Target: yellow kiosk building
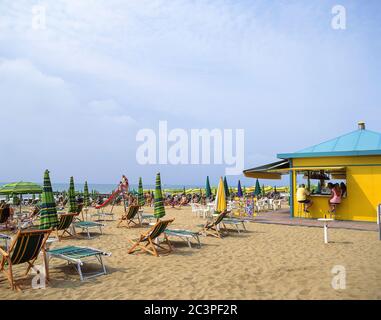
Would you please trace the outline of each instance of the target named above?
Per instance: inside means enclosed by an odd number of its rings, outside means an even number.
[[[254,178],[271,179],[281,179],[282,174],[290,174],[290,217],[300,217],[317,218],[328,216],[330,191],[327,187],[328,182],[339,183],[346,191],[341,202],[336,208],[335,219],[342,220],[377,221],[377,207],[381,202],[381,133],[367,130],[364,123],[360,122],[357,130],[311,147],[292,153],[283,153],[276,155],[281,161],[243,171],[245,176]],[[296,189],[302,182],[312,191],[310,197],[313,203],[308,213],[304,213],[301,204],[296,201]]]

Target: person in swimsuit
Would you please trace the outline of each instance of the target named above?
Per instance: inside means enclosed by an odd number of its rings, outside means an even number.
[[[329,212],[335,212],[336,208],[337,205],[341,203],[342,196],[342,192],[340,187],[339,184],[336,183],[336,184],[329,183],[328,186],[331,191],[331,196],[329,200],[329,205],[330,209]]]

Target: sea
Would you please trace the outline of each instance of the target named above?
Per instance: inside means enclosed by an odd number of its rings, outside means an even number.
[[[88,183],[88,187],[90,194],[93,190],[101,194],[109,194],[113,192],[119,185],[113,184],[96,184]],[[181,190],[185,187],[187,189],[203,188],[206,186],[196,185],[169,185],[163,184],[161,189],[170,189]],[[69,188],[69,183],[53,183],[52,188],[54,192],[58,192],[67,191]],[[83,193],[84,187],[84,183],[75,183],[75,190]],[[143,185],[144,190],[155,190],[155,185]],[[139,185],[131,184],[129,186],[129,190],[137,190]],[[1,186],[10,182],[0,182],[0,186]],[[0,201],[6,197],[0,194]],[[22,197],[27,200],[28,196],[26,195]]]

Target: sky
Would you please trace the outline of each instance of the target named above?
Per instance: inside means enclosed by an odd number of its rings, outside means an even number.
[[[1,133],[0,181],[36,181],[42,183],[44,169],[49,168],[53,182],[67,182],[72,175],[78,182],[117,183],[123,173],[135,184],[140,176],[146,184],[154,184],[156,172],[160,171],[164,184],[202,185],[207,174],[214,185],[225,172],[225,165],[140,165],[136,159],[136,151],[141,142],[136,141],[136,132],[147,127],[157,132],[160,119],[168,122],[169,129],[245,129],[245,169],[277,160],[276,153],[292,152],[354,130],[359,120],[365,121],[368,129],[380,132],[381,70],[381,2],[376,0],[362,1],[330,1],[146,0],[56,0],[52,1],[0,0],[0,105]],[[332,29],[332,7],[338,4],[346,8],[346,29]],[[45,29],[35,28],[36,5],[45,8]],[[227,177],[232,185],[239,179],[246,185],[255,184],[252,180],[239,175]],[[267,182],[274,184],[287,184],[287,180]]]

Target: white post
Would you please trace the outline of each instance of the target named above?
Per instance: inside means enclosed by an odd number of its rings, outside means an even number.
[[[328,242],[328,227],[326,221],[324,224],[324,243],[327,244]]]

